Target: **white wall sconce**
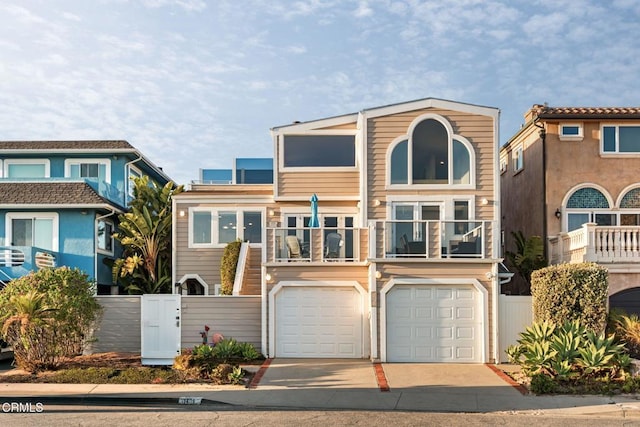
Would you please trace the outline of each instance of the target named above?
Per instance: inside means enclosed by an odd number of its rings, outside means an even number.
[[[267,282],[271,282],[272,281],[272,277],[271,274],[267,273],[265,276],[265,278]]]
[[[268,212],[269,216],[273,217],[275,214],[275,210],[271,209]]]
[[[373,206],[377,207],[381,205],[381,201],[378,199],[374,199],[373,202]]]
[[[482,198],[481,200],[481,204],[484,205],[488,205],[489,202],[487,198]]]
[[[184,210],[180,210],[179,212],[179,216],[182,217],[186,216],[185,215],[185,211]]]
[[[382,272],[378,271],[376,271],[375,276],[376,279],[381,279],[382,277]]]

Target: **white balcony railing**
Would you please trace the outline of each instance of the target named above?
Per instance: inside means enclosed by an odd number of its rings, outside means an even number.
[[[586,223],[579,229],[566,233],[561,233],[557,236],[549,238],[549,259],[552,264],[567,262],[568,263],[590,262],[607,263],[640,262],[640,226],[599,226],[594,223]]]

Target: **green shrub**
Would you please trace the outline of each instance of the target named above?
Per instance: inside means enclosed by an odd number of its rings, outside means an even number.
[[[594,263],[584,263],[580,264],[563,264],[547,267],[533,272],[531,291],[533,299],[534,321],[539,322],[548,321],[555,324],[561,324],[568,321],[577,320],[586,328],[598,333],[605,329],[607,316],[608,280],[606,269]]]
[[[220,275],[221,273],[221,286],[220,293],[223,295],[232,295],[239,255],[242,242],[241,240],[236,240],[236,241],[228,243],[224,250],[223,256],[221,260]]]
[[[553,393],[557,390],[558,386],[555,380],[549,376],[545,374],[540,373],[532,376],[530,386],[531,391],[536,394],[548,394]]]
[[[610,321],[610,330],[625,344],[630,356],[637,359],[640,358],[640,319],[636,314],[628,315],[619,312],[615,312],[612,310],[609,315]]]
[[[540,375],[546,376],[558,381],[568,381],[592,379],[612,379],[620,376],[630,366],[630,359],[625,352],[624,345],[616,342],[614,335],[605,336],[604,332],[599,334],[589,331],[577,321],[563,323],[559,328],[548,322],[537,323],[528,327],[521,335],[517,346],[511,346],[507,351],[511,362],[520,365],[524,373],[532,379]]]
[[[12,345],[17,366],[31,372],[57,367],[62,358],[81,354],[87,343],[91,340],[93,329],[101,313],[101,308],[94,296],[94,285],[81,270],[61,267],[56,269],[45,268],[12,281],[0,292],[0,323],[3,339]]]

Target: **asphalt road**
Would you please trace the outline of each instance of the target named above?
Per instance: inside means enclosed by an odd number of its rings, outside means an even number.
[[[103,426],[107,425],[152,426],[156,427],[181,425],[196,426],[304,426],[388,426],[400,427],[409,426],[512,426],[534,425],[538,427],[557,426],[569,427],[640,426],[640,421],[591,417],[570,417],[554,418],[532,415],[521,415],[509,413],[487,414],[464,414],[388,411],[343,411],[259,410],[243,408],[182,407],[170,406],[163,407],[133,406],[129,407],[46,405],[42,413],[0,413],[0,425],[9,425],[13,427],[30,426]]]

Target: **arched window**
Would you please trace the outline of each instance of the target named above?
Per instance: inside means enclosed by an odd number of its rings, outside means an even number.
[[[470,185],[474,183],[472,166],[474,161],[474,156],[472,146],[465,138],[453,134],[452,128],[447,121],[440,117],[429,114],[420,118],[409,127],[410,135],[406,136],[390,146],[388,182],[391,185]]]
[[[625,226],[636,226],[640,225],[640,188],[634,188],[625,193],[620,202],[620,225]]]
[[[593,222],[599,225],[605,226],[616,225],[616,215],[607,211],[610,207],[609,199],[598,189],[591,187],[585,187],[574,191],[567,201],[566,205],[567,213],[567,231],[572,231],[581,227],[584,223]]]

